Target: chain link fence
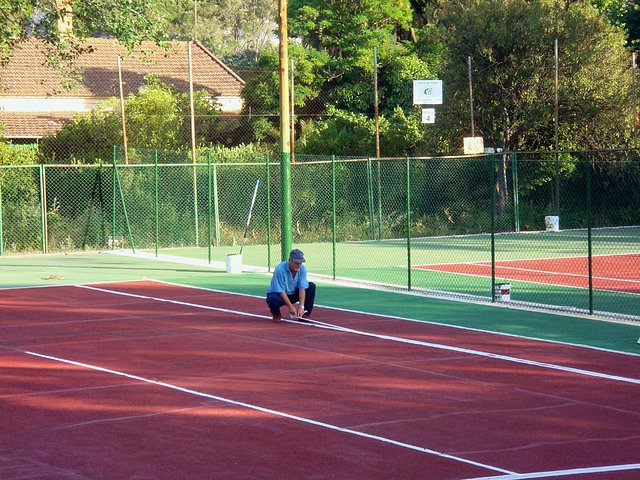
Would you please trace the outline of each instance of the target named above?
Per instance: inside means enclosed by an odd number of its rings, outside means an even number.
[[[640,320],[640,159],[631,151],[512,153],[471,157],[340,159],[330,156],[300,156],[292,168],[292,242],[307,253],[309,272],[327,279],[363,283],[442,296]],[[0,255],[112,249],[196,258],[206,262],[224,262],[226,255],[242,252],[244,265],[270,270],[281,258],[281,171],[279,163],[264,153],[246,156],[241,163],[225,163],[211,151],[199,151],[196,164],[188,157],[157,151],[136,151],[137,163],[124,164],[121,152],[114,148],[113,163],[85,165],[0,165]],[[258,188],[250,226],[246,228],[252,193]]]

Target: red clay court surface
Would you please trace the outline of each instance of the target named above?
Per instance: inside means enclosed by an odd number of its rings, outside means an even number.
[[[573,257],[565,258],[501,261],[496,262],[495,275],[503,280],[521,281],[581,288],[588,288],[588,262],[587,257]],[[594,256],[592,263],[592,280],[594,289],[624,292],[629,293],[640,293],[640,254],[628,254],[624,255],[610,255]],[[429,265],[420,265],[414,267],[423,270],[429,270],[487,277],[491,277],[491,262],[465,263]]]
[[[0,290],[0,477],[5,480],[30,479],[430,479],[436,480],[549,478],[603,480],[640,479],[640,356],[319,307],[313,312],[315,320],[342,327],[338,329],[317,324],[271,323],[264,299],[148,281],[130,283]]]

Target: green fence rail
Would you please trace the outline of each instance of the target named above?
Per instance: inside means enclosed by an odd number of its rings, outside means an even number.
[[[511,153],[470,157],[443,157],[387,159],[298,156],[292,167],[292,243],[305,251],[311,273],[333,280],[366,283],[387,288],[589,314],[640,321],[640,160],[632,150],[585,152]],[[244,265],[270,270],[280,259],[280,165],[267,156],[251,158],[242,163],[229,163],[203,154],[194,165],[185,157],[174,163],[160,163],[160,159],[175,158],[164,152],[137,153],[140,162],[125,164],[116,149],[112,165],[0,165],[0,255],[124,249],[154,254],[197,258],[207,263],[224,262],[226,255],[242,250]],[[245,234],[248,209],[256,183],[260,183],[250,225]]]

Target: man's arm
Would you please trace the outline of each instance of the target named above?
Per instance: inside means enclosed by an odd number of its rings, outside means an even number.
[[[305,312],[304,307],[305,300],[306,296],[306,289],[300,287],[299,292],[299,301],[297,306],[293,305],[296,310],[296,311],[295,315],[300,317],[304,315]]]
[[[278,292],[281,297],[283,300],[289,311],[290,315],[298,315],[298,310],[295,305],[292,304],[286,292]]]

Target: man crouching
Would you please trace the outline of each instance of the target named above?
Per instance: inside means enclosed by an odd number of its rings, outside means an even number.
[[[308,318],[313,309],[315,297],[315,284],[307,281],[307,270],[303,264],[305,260],[303,252],[298,249],[293,249],[290,253],[288,260],[279,263],[275,268],[267,293],[266,301],[270,309],[274,321],[278,322],[282,319],[280,308],[285,304],[291,318]]]

